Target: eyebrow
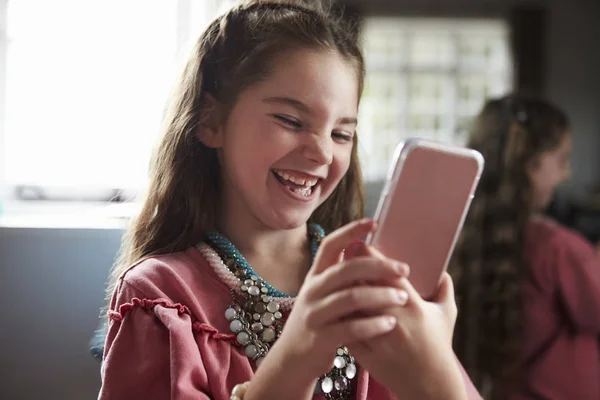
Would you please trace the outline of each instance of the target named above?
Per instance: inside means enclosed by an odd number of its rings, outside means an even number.
[[[288,97],[281,97],[278,96],[274,97],[268,97],[262,100],[266,103],[277,104],[282,104],[291,106],[301,111],[302,112],[310,114],[311,110],[307,105],[300,101],[296,99]],[[338,120],[338,123],[343,124],[357,124],[357,118],[351,117],[343,117]]]

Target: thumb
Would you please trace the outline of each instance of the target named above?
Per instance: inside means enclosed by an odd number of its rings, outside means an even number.
[[[455,313],[456,311],[456,306],[454,288],[453,282],[451,277],[446,271],[442,276],[438,291],[434,297],[431,301],[438,304],[444,308],[448,311]]]

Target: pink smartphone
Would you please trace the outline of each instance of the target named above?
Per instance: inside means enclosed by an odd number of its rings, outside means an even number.
[[[474,150],[423,139],[411,138],[398,145],[391,168],[382,191],[374,219],[378,222],[378,228],[367,239],[367,243],[372,245],[388,257],[407,263],[411,269],[409,280],[424,299],[431,299],[436,293],[443,273],[446,269],[482,172],[484,163],[482,155]]]

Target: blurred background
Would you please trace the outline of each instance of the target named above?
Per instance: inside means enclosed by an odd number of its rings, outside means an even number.
[[[145,187],[147,162],[159,130],[165,101],[188,48],[210,19],[234,2],[223,0],[0,0],[0,303],[0,399],[93,399],[100,386],[99,364],[89,355],[88,342],[98,322],[98,309],[103,303],[105,279],[116,255],[124,225],[138,205],[132,199]],[[517,90],[543,96],[567,110],[574,129],[573,180],[560,189],[548,212],[595,243],[600,237],[600,26],[600,0],[336,0],[332,6],[345,8],[347,17],[356,18],[367,61],[367,81],[359,115],[359,133],[369,215],[373,213],[396,144],[407,136],[419,136],[464,145],[469,125],[487,98]]]

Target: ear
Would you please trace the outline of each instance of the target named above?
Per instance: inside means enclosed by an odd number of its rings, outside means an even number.
[[[206,146],[210,148],[221,148],[223,145],[223,136],[221,120],[221,114],[222,106],[211,94],[207,93],[204,96],[203,106],[200,115],[200,123],[196,134],[199,140]]]

